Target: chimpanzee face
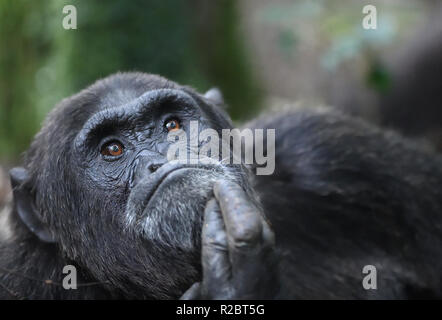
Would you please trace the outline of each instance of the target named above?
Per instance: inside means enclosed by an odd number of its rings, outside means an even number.
[[[209,100],[191,90],[159,77],[136,74],[120,74],[103,80],[74,96],[65,100],[52,112],[28,153],[26,175],[21,190],[29,190],[35,205],[28,210],[39,220],[36,230],[41,239],[55,242],[66,257],[74,261],[84,272],[112,287],[135,297],[154,298],[178,297],[187,287],[198,279],[200,272],[200,237],[204,207],[213,194],[213,184],[221,178],[233,180],[249,190],[247,174],[242,165],[225,165],[221,160],[203,164],[190,164],[168,161],[167,152],[172,142],[167,139],[169,133],[177,131],[188,132],[190,121],[198,121],[199,131],[210,127],[218,132],[232,125],[222,109]],[[36,220],[26,219],[31,224]]]

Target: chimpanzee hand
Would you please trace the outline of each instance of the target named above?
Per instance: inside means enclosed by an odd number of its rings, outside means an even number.
[[[206,205],[202,235],[202,257],[203,277],[202,282],[195,283],[192,287],[185,292],[181,299],[271,299],[275,297],[279,288],[279,279],[277,275],[276,255],[274,251],[274,235],[265,219],[263,214],[253,203],[241,187],[233,182],[222,180],[214,186],[215,199],[210,200]]]

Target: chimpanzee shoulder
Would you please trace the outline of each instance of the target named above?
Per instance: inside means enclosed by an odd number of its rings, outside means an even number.
[[[442,157],[428,147],[404,138],[392,131],[382,130],[359,119],[334,111],[318,109],[309,109],[265,114],[243,126],[249,128],[276,129],[276,144],[275,148],[276,166],[274,175],[256,176],[256,189],[260,195],[266,214],[274,227],[278,246],[282,253],[281,265],[287,272],[281,273],[294,289],[285,296],[308,298],[326,297],[339,298],[352,296],[356,298],[429,297],[440,295],[440,272],[442,265]],[[379,285],[383,290],[364,290],[362,286],[362,270],[365,265],[374,265],[379,271]]]

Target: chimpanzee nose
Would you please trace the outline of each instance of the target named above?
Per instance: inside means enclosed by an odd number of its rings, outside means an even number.
[[[133,186],[143,179],[150,175],[154,173],[168,161],[166,157],[155,152],[151,152],[146,150],[142,152],[134,163],[133,166],[131,178],[131,185]]]
[[[149,165],[148,164],[148,169],[150,172],[151,173],[152,173],[159,169],[164,163],[153,163]]]

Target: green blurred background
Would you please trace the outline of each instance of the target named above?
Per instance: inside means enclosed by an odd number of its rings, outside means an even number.
[[[7,168],[17,163],[48,112],[57,102],[101,78],[118,71],[140,71],[160,74],[180,83],[192,86],[202,92],[214,86],[221,88],[233,120],[244,120],[256,115],[263,106],[283,106],[295,102],[305,105],[331,105],[373,121],[377,120],[383,100],[400,77],[404,66],[419,69],[407,60],[414,49],[425,45],[411,44],[411,48],[404,45],[414,39],[423,38],[419,33],[428,34],[428,17],[440,1],[424,0],[376,0],[365,2],[345,0],[162,0],[102,1],[98,0],[0,0],[0,165],[6,177]],[[369,3],[378,6],[378,29],[374,31],[362,30],[362,6]],[[62,26],[64,15],[61,9],[66,5],[74,5],[77,10],[77,30],[65,30]],[[426,126],[429,119],[440,119],[428,112],[429,117],[422,122]],[[442,14],[432,19],[441,22]]]
[[[257,83],[247,62],[245,49],[237,33],[238,17],[234,0],[213,1],[150,0],[114,1],[50,0],[40,1],[18,0],[0,0],[0,161],[14,161],[26,148],[48,111],[59,101],[101,78],[118,71],[129,71],[133,70],[159,74],[181,83],[191,85],[202,92],[215,85],[221,89],[232,110],[232,116],[236,119],[244,118],[259,107],[259,92]],[[77,8],[77,30],[62,29],[62,8],[70,3]]]

